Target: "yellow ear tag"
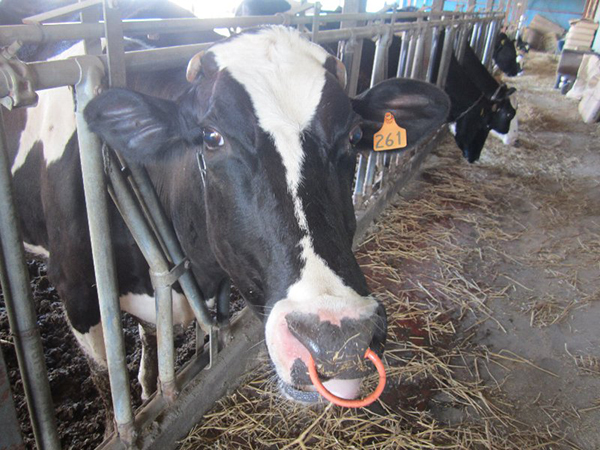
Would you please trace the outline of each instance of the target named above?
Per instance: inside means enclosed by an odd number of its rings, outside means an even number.
[[[403,127],[398,126],[392,113],[386,112],[384,119],[384,122],[381,129],[374,135],[373,141],[374,151],[380,151],[397,149],[407,147],[407,138],[406,131]]]

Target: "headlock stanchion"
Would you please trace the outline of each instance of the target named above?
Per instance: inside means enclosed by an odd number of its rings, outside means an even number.
[[[85,23],[43,25],[38,22],[65,13],[58,10],[30,20],[28,25],[0,26],[0,46],[11,46],[0,54],[0,102],[10,108],[34,104],[37,90],[74,85],[77,108],[75,112],[88,219],[117,434],[100,448],[170,448],[220,396],[236,385],[243,371],[255,365],[262,324],[246,310],[229,322],[229,279],[222,280],[218,290],[216,318],[212,318],[186,257],[144,168],[126,162],[110,150],[103,151],[99,139],[89,131],[82,113],[88,102],[102,90],[107,73],[114,85],[125,85],[126,73],[183,67],[194,54],[209,47],[208,43],[123,53],[123,35],[138,37],[151,33],[172,34],[218,28],[233,29],[278,23],[300,28],[306,37],[318,43],[337,43],[348,73],[347,93],[356,96],[364,40],[376,38],[375,57],[369,75],[372,86],[388,77],[391,50],[397,52],[398,66],[393,72],[399,76],[430,80],[435,79],[443,87],[453,50],[460,60],[468,41],[488,65],[494,41],[504,16],[502,12],[465,13],[436,10],[428,12],[400,12],[358,13],[358,1],[347,0],[342,14],[319,14],[319,5],[312,16],[305,14],[306,5],[296,14],[210,19],[158,19],[121,22],[114,1],[90,1],[69,7],[69,12],[81,12]],[[10,188],[10,171],[6,155],[6,143],[0,110],[0,226],[2,284],[38,448],[53,449],[60,448],[34,310]],[[132,409],[113,252],[110,240],[107,188],[147,261],[155,290],[159,363],[159,392],[135,416]],[[442,134],[441,129],[435,137],[417,149],[387,154],[364,153],[358,156],[353,197],[358,225],[355,243],[359,241],[370,223],[407,180]],[[172,315],[172,284],[178,281],[197,321],[197,355],[180,372],[175,372]],[[14,56],[22,43],[43,44],[63,40],[85,40],[89,55],[54,61],[23,63]],[[385,370],[372,351],[365,356],[375,361],[381,380],[374,394],[358,402],[374,401],[385,385]],[[434,62],[443,29],[446,34],[437,74]],[[103,3],[105,23],[93,22],[99,15],[90,9]],[[107,55],[98,55],[100,37],[108,39]],[[324,23],[340,22],[340,29],[325,30]],[[204,351],[204,336],[208,335],[208,351]],[[391,44],[400,37],[400,47]],[[318,376],[312,381],[318,386]]]

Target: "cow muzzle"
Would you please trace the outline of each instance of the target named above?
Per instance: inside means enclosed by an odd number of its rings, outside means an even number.
[[[317,307],[308,311],[306,307],[294,308],[293,302],[276,305],[267,322],[267,342],[269,353],[278,373],[285,393],[293,399],[305,402],[313,402],[320,398],[314,391],[308,368],[312,357],[320,379],[331,392],[344,399],[355,399],[359,393],[361,380],[373,371],[373,367],[365,358],[365,353],[369,348],[380,357],[383,352],[386,337],[387,325],[385,310],[381,304],[372,299],[362,299],[362,303],[351,302],[345,307],[338,307],[334,310]]]

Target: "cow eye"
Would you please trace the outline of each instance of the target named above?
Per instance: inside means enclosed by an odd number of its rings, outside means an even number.
[[[361,127],[358,125],[353,128],[349,134],[349,142],[354,146],[358,144],[362,138],[363,137],[363,133]]]
[[[224,139],[222,135],[213,129],[207,128],[203,130],[203,141],[206,147],[211,150],[216,150],[224,145]]]

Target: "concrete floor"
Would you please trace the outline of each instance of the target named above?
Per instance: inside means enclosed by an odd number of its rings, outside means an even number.
[[[500,249],[505,255],[501,258],[486,258],[485,249],[481,260],[469,266],[469,276],[497,291],[507,289],[504,296],[491,296],[487,305],[504,329],[489,319],[479,328],[473,342],[505,357],[500,364],[489,364],[490,372],[484,376],[485,382],[510,404],[510,414],[527,426],[564,436],[570,441],[550,448],[600,449],[600,133],[598,124],[584,125],[577,111],[577,102],[562,96],[553,87],[555,61],[551,55],[531,54],[527,57],[525,76],[504,80],[510,85],[517,87],[521,130],[519,143],[514,147],[506,147],[489,137],[481,161],[473,166],[473,176],[480,176],[483,181],[502,178],[509,181],[500,202],[501,228],[516,238],[503,243]],[[436,157],[430,160],[429,169],[436,166]]]

